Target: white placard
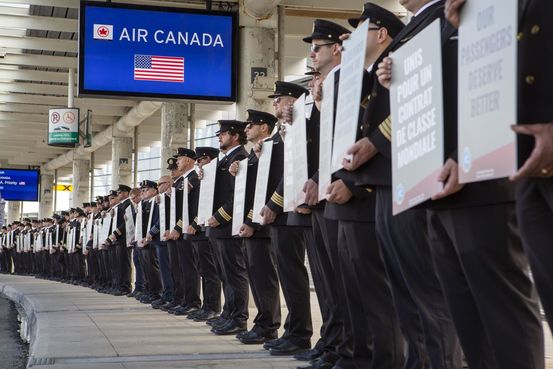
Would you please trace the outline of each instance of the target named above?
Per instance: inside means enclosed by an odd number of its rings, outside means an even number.
[[[93,240],[93,231],[95,227],[94,226],[94,215],[92,214],[90,214],[88,218],[87,226],[88,230],[87,235],[87,239],[86,244],[89,241]]]
[[[135,231],[135,226],[132,211],[133,204],[131,203],[125,210],[125,226],[126,238],[127,246],[132,242],[134,241]]]
[[[149,199],[150,204],[148,220],[146,232],[147,234],[143,237],[147,237],[147,236],[150,232],[153,225],[152,225],[154,209],[155,205],[155,197],[150,200]]]
[[[518,27],[518,0],[479,0],[467,2],[463,8],[459,30],[458,75],[458,144],[459,178],[461,183],[474,182],[506,177],[516,172],[517,159],[516,135],[509,127],[517,121],[517,42],[516,35]],[[531,34],[523,37],[533,37]]]
[[[397,214],[421,203],[442,190],[443,186],[437,177],[443,165],[444,154],[443,135],[443,93],[440,21],[438,18],[393,54],[392,79],[390,89],[390,108],[391,114],[393,214]]]
[[[294,121],[292,126],[287,127],[285,142],[285,158],[284,191],[284,211],[292,211],[298,206],[305,202],[305,194],[303,191],[304,186],[308,179],[307,158],[307,145],[306,130],[305,107],[305,95],[303,95],[293,104],[293,111]]]
[[[160,202],[159,203],[159,210],[160,238],[162,241],[166,241],[165,240],[164,234],[167,228],[166,225],[166,197],[163,193],[159,195]]]
[[[334,136],[333,150],[332,155],[332,173],[333,173],[343,168],[342,162],[346,155],[347,150],[356,142],[357,135],[359,114],[362,90],[366,46],[368,33],[369,20],[367,19],[351,34],[349,39],[344,41],[343,45],[345,50],[342,55],[338,93],[335,130],[338,134]]]
[[[170,231],[174,229],[176,225],[176,194],[177,189],[173,187],[172,189],[171,187],[170,207],[170,227],[169,225]]]
[[[51,230],[47,235],[48,239],[47,244],[48,242],[48,251],[50,251],[51,253],[53,246],[52,238],[53,236]]]
[[[105,242],[109,237],[110,228],[111,224],[111,213],[107,211],[104,217],[102,231],[100,239],[100,244],[104,244]]]
[[[142,211],[142,207],[143,201],[142,201],[138,203],[136,216],[135,231],[135,238],[139,247],[142,247],[142,241],[144,237],[143,234],[143,226]]]
[[[118,226],[117,222],[118,218],[118,214],[119,206],[118,204],[113,210],[113,215],[111,229],[111,233],[115,233],[116,230]],[[110,235],[111,234],[108,234],[108,238]]]
[[[319,180],[318,184],[319,192],[319,200],[325,199],[327,196],[327,189],[331,182],[332,151],[333,141],[334,118],[335,72],[333,72],[325,77],[322,87],[323,98],[321,103],[320,122],[320,135],[319,158]]]
[[[207,164],[202,167],[203,177],[201,181],[200,188],[198,211],[198,225],[204,225],[207,221],[213,214],[213,208],[215,184],[215,180],[217,167],[217,160],[214,160]]]
[[[232,235],[237,236],[241,227],[244,223],[245,202],[246,190],[247,179],[248,163],[248,157],[239,162],[239,166],[238,173],[235,178],[234,191],[233,211],[232,220]]]
[[[261,153],[258,162],[253,209],[253,222],[261,224],[263,218],[260,213],[262,209],[266,204],[267,190],[273,148],[274,144],[274,140],[268,140],[263,143]]]
[[[93,235],[93,249],[98,249],[99,239],[100,227],[100,223],[98,219],[94,220]]]
[[[182,210],[182,230],[185,234],[187,230],[190,223],[189,214],[189,203],[188,199],[189,191],[189,182],[188,178],[184,178],[183,183],[183,189]]]
[[[294,166],[293,153],[294,137],[291,133],[294,127],[286,123],[284,126],[286,132],[286,136],[284,140],[284,151],[283,196],[283,211],[286,212],[294,211],[295,207],[294,182]]]

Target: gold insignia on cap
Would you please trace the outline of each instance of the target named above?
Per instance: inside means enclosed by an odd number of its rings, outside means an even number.
[[[329,33],[328,38],[332,38],[332,35],[330,34]]]
[[[291,91],[290,93],[289,91],[288,95],[292,95]]]
[[[312,30],[313,33],[315,30],[315,23],[313,23]]]
[[[272,91],[276,92],[277,90],[277,85],[278,84],[274,83],[274,90]]]

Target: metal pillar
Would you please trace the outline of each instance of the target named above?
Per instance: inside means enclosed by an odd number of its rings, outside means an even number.
[[[17,201],[8,201],[7,204],[8,209],[7,220],[8,224],[10,224],[21,219],[21,212],[22,208],[21,206],[21,202]]]
[[[89,158],[75,158],[73,161],[73,181],[72,183],[73,187],[71,203],[71,207],[81,207],[84,202],[88,202],[90,190],[89,186],[90,162]]]
[[[113,137],[112,142],[112,188],[116,189],[119,184],[131,186],[133,181],[132,174],[132,165],[133,137]]]
[[[52,216],[54,209],[54,203],[53,201],[55,188],[54,187],[54,175],[50,173],[45,172],[41,172],[40,183],[40,199],[38,217],[42,219]]]
[[[166,162],[168,158],[172,156],[178,147],[185,147],[188,145],[189,137],[189,104],[175,103],[163,103],[161,110],[161,164],[160,166],[162,174],[166,172]]]

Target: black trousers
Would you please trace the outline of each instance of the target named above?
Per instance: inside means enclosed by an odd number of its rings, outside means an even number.
[[[231,238],[227,239],[216,239],[216,253],[220,263],[224,280],[226,281],[228,287],[225,291],[225,300],[228,299],[229,309],[229,318],[241,323],[246,324],[249,316],[248,308],[249,292],[249,286],[246,266],[244,249],[242,239],[236,239]]]
[[[313,332],[311,314],[309,281],[306,267],[305,266],[305,253],[306,243],[304,234],[312,233],[310,229],[305,227],[283,226],[270,226],[271,238],[271,246],[275,251],[277,258],[277,267],[278,275],[288,310],[288,314],[285,321],[284,326],[285,331],[282,338],[286,339],[299,345],[303,345],[310,342]]]
[[[201,299],[200,295],[201,287],[201,282],[198,264],[198,257],[190,240],[180,239],[176,241],[177,261],[180,265],[181,279],[183,282],[183,289],[184,293],[180,300],[184,306],[191,306],[199,308],[201,307]]]
[[[205,310],[217,312],[221,311],[221,293],[222,289],[221,280],[217,272],[217,269],[215,265],[214,256],[211,242],[207,239],[196,239],[191,241],[198,261],[199,274],[200,274],[202,282],[203,308]]]
[[[338,239],[338,221],[324,218],[324,208],[321,209],[312,209],[312,243],[306,238],[306,249],[312,277],[320,308],[323,321],[321,328],[320,335],[324,343],[324,350],[338,354],[342,360],[341,365],[345,365],[344,361],[352,358],[353,343],[350,329],[346,331],[344,323],[344,312],[339,303],[344,300],[345,294],[341,287],[342,283],[342,276],[338,269],[338,250],[336,246]]]
[[[346,326],[353,336],[353,361],[357,369],[372,368],[402,369],[404,364],[404,347],[398,319],[394,309],[390,284],[377,242],[375,224],[346,221],[339,221],[337,248],[338,252],[338,272],[343,276],[341,289],[345,292]]]
[[[542,327],[539,317],[537,299],[533,285],[526,273],[527,263],[516,227],[514,203],[476,207],[428,211],[432,256],[435,262],[468,364],[471,369],[507,369],[544,368],[544,348]]]
[[[258,312],[253,321],[254,325],[253,330],[260,334],[267,334],[275,332],[279,329],[281,322],[280,296],[279,283],[276,267],[276,256],[271,247],[271,242],[269,238],[245,238],[244,241],[246,252],[247,269],[253,298]]]
[[[544,179],[536,178],[522,181],[517,187],[517,214],[524,247],[532,270],[532,276],[534,280],[550,325],[553,329],[553,275],[551,271],[551,260],[553,260],[553,178]]]
[[[118,243],[111,247],[115,247],[117,263],[119,272],[118,279],[118,284],[117,288],[124,292],[131,292],[131,249],[127,247],[125,243]]]
[[[120,266],[118,262],[117,245],[112,244],[108,246],[108,261],[110,270],[111,282],[112,288],[119,288],[119,282],[121,270]]]
[[[113,280],[112,280],[110,260],[109,250],[107,249],[103,249],[105,250],[100,250],[103,267],[103,273],[105,281],[105,287],[109,287],[114,288],[115,286],[116,285],[112,285]]]
[[[378,241],[390,280],[395,304],[403,333],[410,346],[414,346],[422,367],[432,367],[433,369],[461,367],[461,351],[453,322],[446,304],[444,295],[433,264],[429,245],[426,215],[426,209],[411,209],[395,216],[392,215],[392,195],[390,187],[378,187],[376,195],[377,199],[376,212],[376,231]],[[412,317],[418,311],[420,326],[413,324]]]
[[[230,295],[233,294],[231,290],[225,275],[223,272],[221,251],[217,243],[217,238],[209,238],[209,241],[212,248],[213,258],[215,269],[216,267],[217,274],[222,284],[222,289],[224,300],[222,309],[221,316],[229,320],[232,307],[230,306],[231,300]]]
[[[179,241],[173,240],[166,241],[168,250],[169,260],[171,272],[173,283],[173,301],[179,304],[183,301],[185,293],[184,286],[185,281],[183,277],[183,264],[179,261],[178,242]]]
[[[143,263],[142,267],[146,283],[146,291],[151,295],[156,297],[160,295],[162,288],[161,280],[158,261],[156,255],[156,249],[153,244],[149,244],[142,248],[140,250],[142,254],[142,258],[141,260]]]

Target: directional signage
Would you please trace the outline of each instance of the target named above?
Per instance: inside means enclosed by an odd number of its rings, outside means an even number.
[[[99,2],[81,1],[79,51],[79,95],[105,95],[235,101],[236,95],[236,14],[227,12],[213,12],[176,8],[168,8]]]
[[[33,170],[0,169],[0,198],[10,201],[38,201],[39,171]]]
[[[58,108],[49,110],[48,145],[52,146],[73,147],[79,143],[79,109],[75,108]]]

